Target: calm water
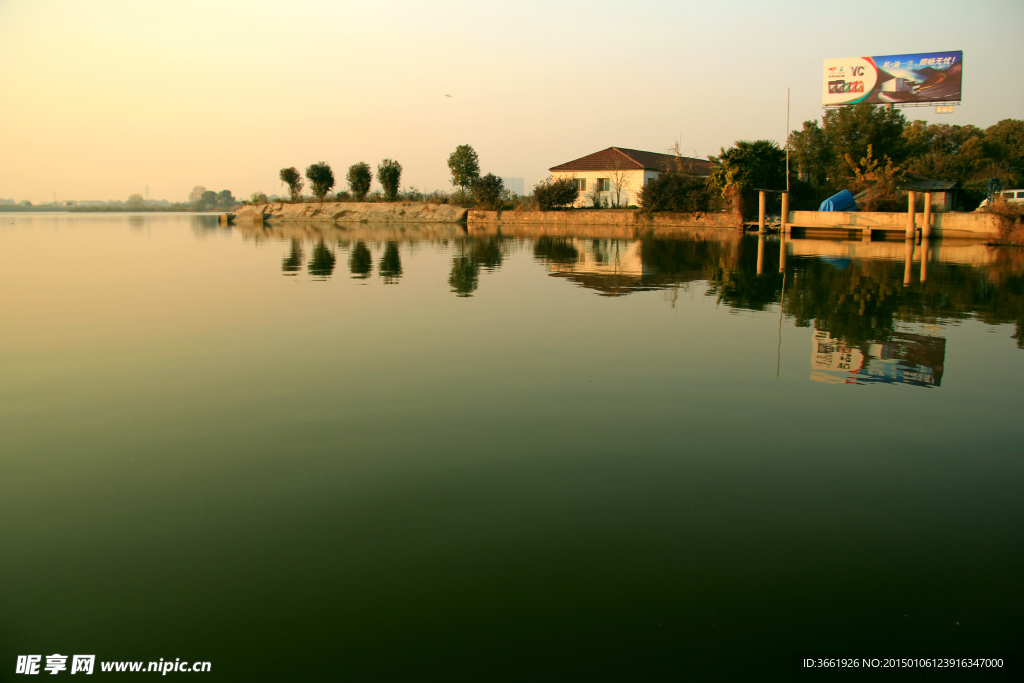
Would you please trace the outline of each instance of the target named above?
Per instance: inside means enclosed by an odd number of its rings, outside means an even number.
[[[1014,654],[1024,638],[1024,428],[1024,253],[948,243],[915,248],[908,268],[904,243],[789,240],[782,274],[779,242],[723,233],[659,241],[493,235],[469,238],[458,228],[416,225],[406,229],[226,228],[196,216],[3,216],[0,233],[0,680],[10,679],[18,654],[96,654],[98,661],[178,659],[213,663],[203,680],[761,680],[789,678],[797,653]]]

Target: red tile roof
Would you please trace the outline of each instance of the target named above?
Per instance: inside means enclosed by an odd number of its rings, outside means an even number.
[[[551,168],[550,172],[577,172],[592,171],[637,170],[647,169],[662,172],[674,169],[676,160],[680,160],[686,172],[702,176],[710,175],[715,165],[710,161],[673,155],[614,147],[609,148]]]

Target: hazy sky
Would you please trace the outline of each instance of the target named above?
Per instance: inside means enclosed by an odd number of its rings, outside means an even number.
[[[664,152],[678,139],[685,153],[705,156],[738,139],[785,138],[786,87],[792,87],[791,127],[821,115],[822,62],[825,58],[963,49],[965,56],[963,103],[953,115],[936,115],[933,108],[906,108],[907,118],[986,126],[1005,118],[1024,118],[1024,92],[1019,73],[1024,57],[1024,1],[799,2],[525,1],[511,2],[275,2],[206,0],[74,2],[0,0],[0,199],[124,199],[148,185],[151,197],[181,201],[196,184],[246,197],[254,191],[285,193],[277,177],[279,168],[328,161],[341,181],[350,163],[394,158],[404,165],[403,187],[450,188],[446,157],[459,144],[473,144],[484,170],[537,182],[549,167],[612,145]]]

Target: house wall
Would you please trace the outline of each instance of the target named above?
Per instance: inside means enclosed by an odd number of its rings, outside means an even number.
[[[587,207],[592,205],[590,194],[599,178],[606,178],[611,180],[611,174],[607,171],[588,171],[584,172],[551,172],[551,178],[556,179],[567,177],[573,177],[586,180],[586,190],[581,192],[580,198],[574,206],[581,207]],[[626,181],[621,192],[621,206],[637,205],[636,196],[645,181],[645,177],[657,177],[657,171],[631,170],[624,172]],[[608,204],[612,205],[615,194],[613,190],[601,193],[602,200],[607,200]]]

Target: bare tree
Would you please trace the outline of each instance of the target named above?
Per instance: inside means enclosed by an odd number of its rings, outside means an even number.
[[[624,161],[624,155],[616,150],[617,154],[613,155],[612,168],[608,171],[609,177],[609,184],[614,197],[613,205],[616,209],[622,205],[622,194],[630,189],[630,180],[629,176],[632,169],[628,169]]]

